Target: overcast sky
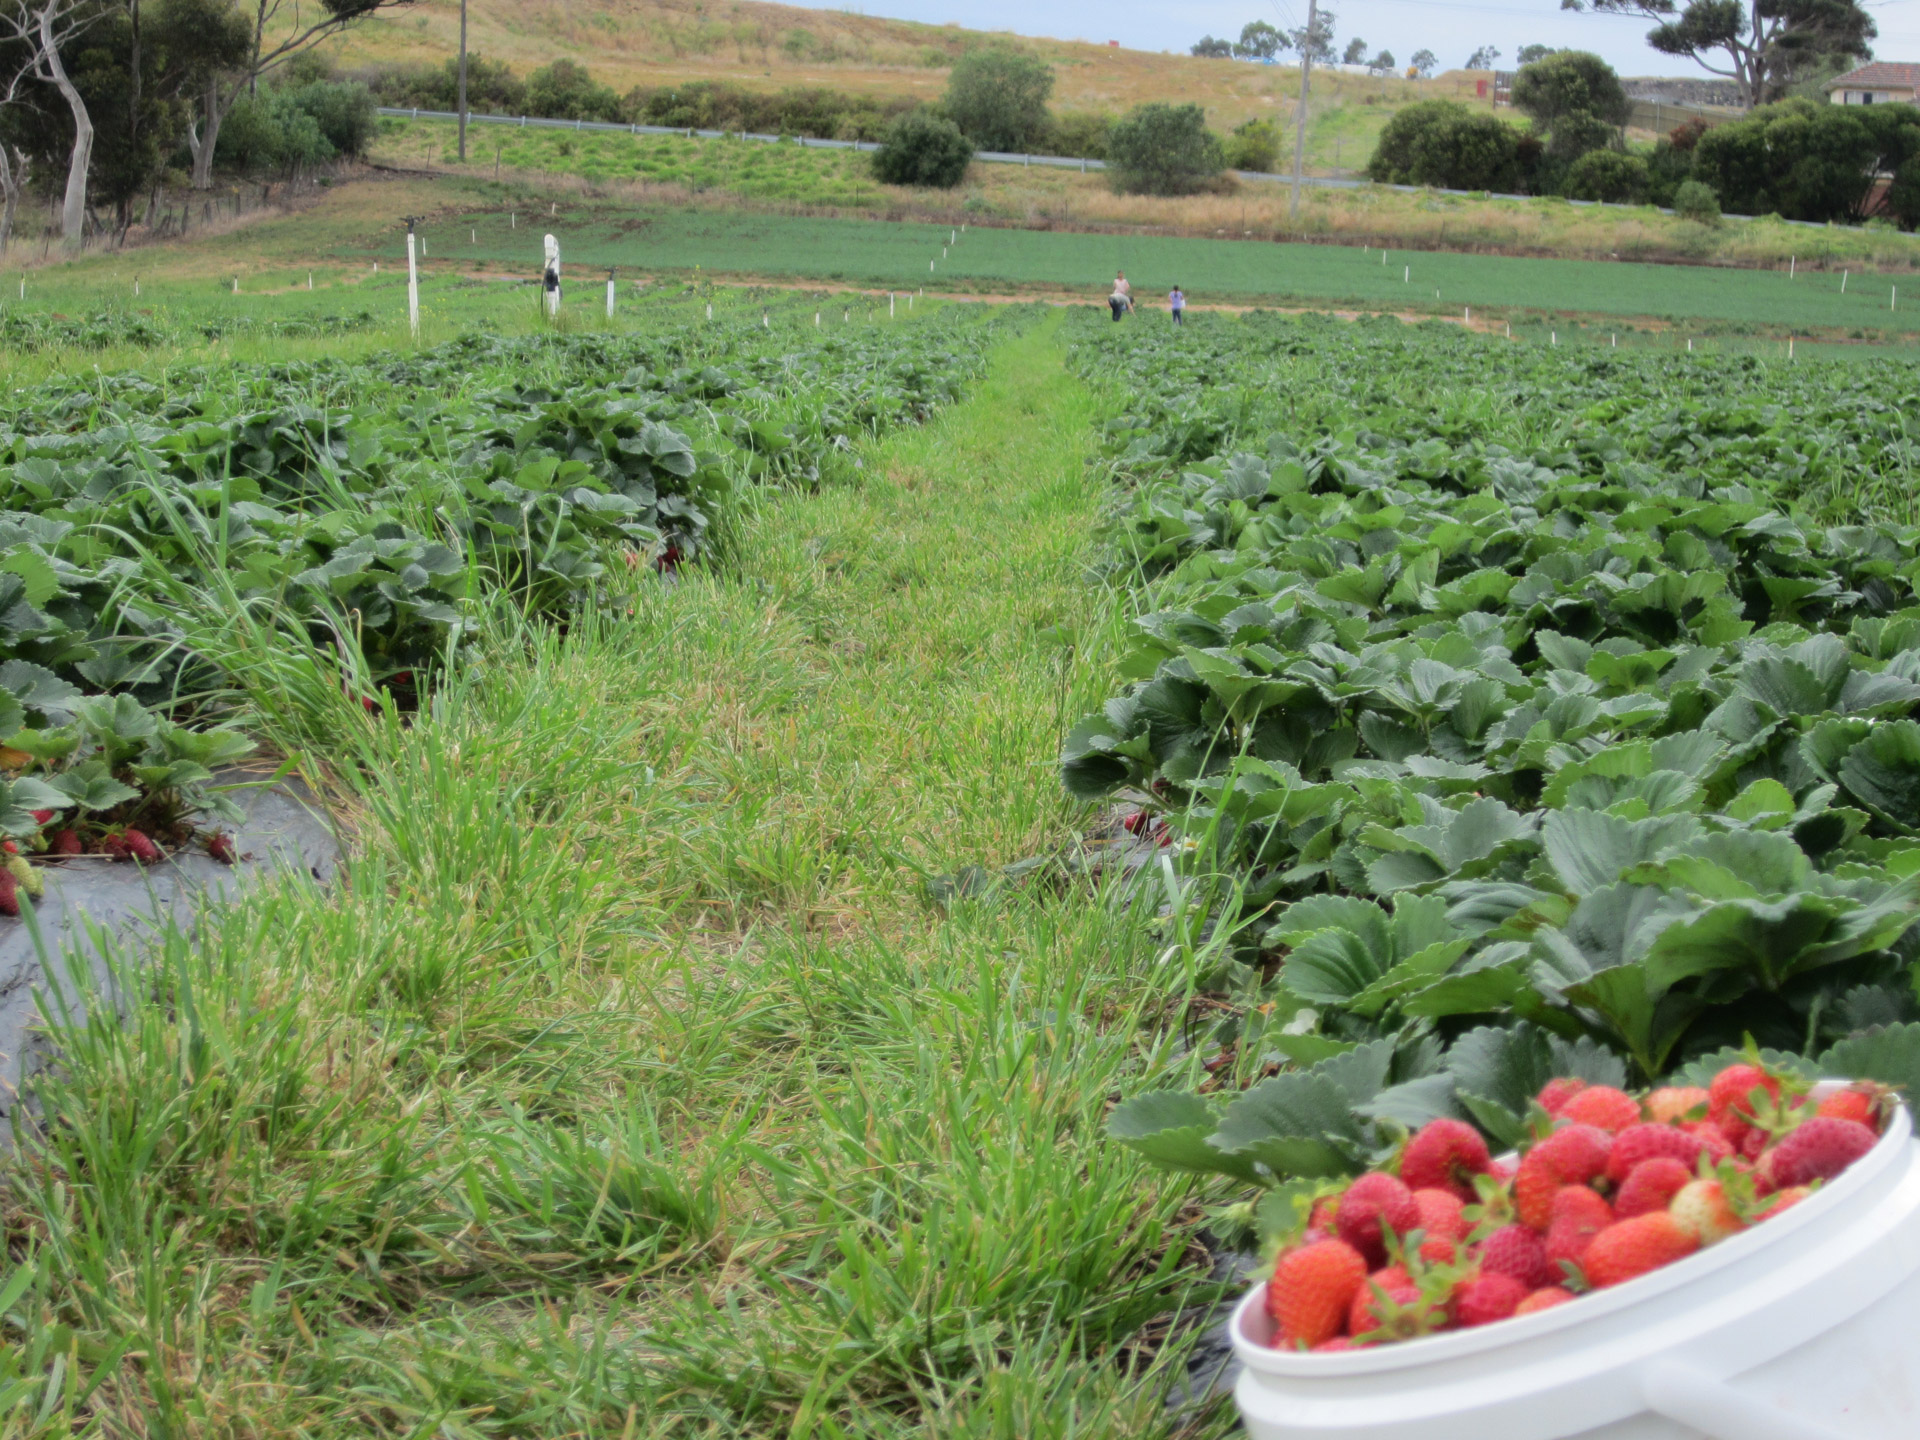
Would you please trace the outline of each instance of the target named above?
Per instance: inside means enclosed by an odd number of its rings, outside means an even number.
[[[1645,45],[1646,20],[1562,13],[1556,0],[1333,0],[1339,46],[1354,36],[1365,38],[1371,49],[1389,48],[1403,64],[1419,49],[1432,49],[1445,69],[1458,66],[1481,44],[1497,45],[1508,61],[1522,44],[1537,43],[1595,51],[1626,75],[1703,75],[1690,61],[1662,55]],[[955,22],[970,28],[1101,42],[1114,39],[1133,49],[1183,51],[1205,33],[1232,38],[1249,21],[1260,17],[1287,29],[1304,23],[1306,0],[1098,0],[864,0],[810,6],[937,23]],[[1920,62],[1920,0],[1868,0],[1882,36],[1874,48],[1879,59]]]

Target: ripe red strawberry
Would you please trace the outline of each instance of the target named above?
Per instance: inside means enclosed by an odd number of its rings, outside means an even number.
[[[1642,1121],[1642,1111],[1639,1102],[1616,1088],[1604,1086],[1589,1086],[1570,1098],[1559,1112],[1559,1118],[1577,1124],[1586,1124],[1611,1133],[1617,1133]]]
[[[1340,1202],[1336,1217],[1336,1225],[1341,1239],[1358,1251],[1374,1265],[1386,1256],[1383,1227],[1404,1236],[1419,1225],[1419,1209],[1408,1186],[1396,1177],[1378,1172],[1361,1175],[1350,1185]]]
[[[1669,1209],[1675,1220],[1704,1246],[1715,1244],[1744,1228],[1746,1223],[1734,1209],[1721,1182],[1713,1179],[1692,1180],[1674,1196]]]
[[[1466,1202],[1474,1198],[1473,1177],[1487,1172],[1491,1158],[1485,1141],[1476,1129],[1458,1120],[1440,1118],[1421,1128],[1407,1143],[1400,1158],[1399,1177],[1411,1190],[1430,1189],[1449,1190]]]
[[[209,856],[223,864],[232,865],[237,861],[232,837],[223,832],[215,832],[206,839],[206,848]]]
[[[1824,1118],[1849,1120],[1877,1129],[1876,1099],[1867,1091],[1856,1086],[1831,1094],[1819,1102],[1816,1109],[1816,1116]]]
[[[1567,1186],[1554,1196],[1545,1244],[1547,1261],[1557,1274],[1563,1262],[1578,1262],[1594,1236],[1614,1223],[1616,1217],[1609,1203],[1596,1192],[1584,1186]]]
[[[1631,1126],[1618,1134],[1610,1150],[1606,1170],[1607,1178],[1616,1186],[1623,1184],[1636,1168],[1646,1161],[1658,1157],[1673,1158],[1692,1170],[1705,1143],[1699,1136],[1666,1124],[1645,1123]]]
[[[1784,1189],[1835,1178],[1874,1147],[1878,1138],[1869,1126],[1852,1120],[1817,1117],[1807,1120],[1778,1141],[1770,1153],[1768,1164],[1769,1179],[1775,1188]]]
[[[1122,821],[1123,828],[1129,833],[1138,836],[1145,832],[1150,822],[1150,817],[1146,811],[1136,810],[1127,814]]]
[[[1521,1301],[1514,1311],[1515,1317],[1536,1313],[1564,1304],[1575,1298],[1572,1292],[1561,1287],[1555,1286],[1536,1290]]]
[[[51,853],[62,856],[77,856],[85,853],[83,843],[77,833],[71,829],[62,829],[51,834],[49,848]]]
[[[1519,1282],[1527,1291],[1551,1284],[1557,1275],[1548,1260],[1544,1244],[1536,1232],[1524,1224],[1509,1224],[1493,1232],[1478,1246],[1481,1274],[1505,1274]]]
[[[1335,1353],[1365,1348],[1362,1344],[1349,1337],[1342,1335],[1312,1347],[1312,1353]]]
[[[158,864],[163,858],[159,849],[145,833],[137,829],[130,828],[124,832],[124,843],[127,850],[134,860],[142,864]]]
[[[1703,1087],[1664,1087],[1653,1091],[1647,1097],[1645,1108],[1650,1121],[1660,1124],[1676,1124],[1685,1120],[1704,1118],[1710,1099],[1709,1092]]]
[[[1586,1088],[1588,1082],[1572,1077],[1560,1077],[1549,1081],[1537,1095],[1536,1102],[1551,1115],[1560,1116],[1567,1101]]]
[[[44,827],[53,819],[55,811],[47,809],[38,809],[30,812],[36,825]]]
[[[1510,1275],[1496,1272],[1484,1273],[1464,1283],[1455,1293],[1453,1311],[1456,1323],[1463,1327],[1474,1327],[1509,1318],[1529,1293],[1528,1287]]]
[[[1769,1198],[1760,1214],[1759,1219],[1769,1219],[1774,1218],[1799,1203],[1813,1193],[1811,1187],[1797,1186],[1781,1190]]]
[[[1571,1125],[1555,1131],[1535,1145],[1522,1160],[1511,1187],[1519,1220],[1543,1234],[1550,1224],[1553,1197],[1562,1186],[1587,1184],[1604,1172],[1612,1140],[1606,1132],[1587,1125]]]
[[[1583,1269],[1590,1284],[1596,1289],[1622,1283],[1684,1258],[1699,1248],[1699,1239],[1683,1228],[1669,1212],[1661,1211],[1618,1222],[1593,1238],[1583,1259]]]
[[[1729,1141],[1721,1128],[1708,1120],[1684,1122],[1680,1128],[1700,1140],[1706,1152],[1714,1163],[1731,1158],[1736,1152],[1735,1146]]]
[[[1660,1156],[1641,1162],[1622,1185],[1613,1203],[1619,1220],[1668,1209],[1672,1201],[1693,1179],[1693,1172],[1687,1165],[1672,1157]]]
[[[1438,1189],[1415,1189],[1413,1196],[1419,1211],[1418,1228],[1430,1237],[1457,1241],[1465,1239],[1471,1228],[1464,1216],[1464,1205],[1458,1197],[1449,1191]]]
[[[1780,1082],[1758,1065],[1743,1062],[1727,1066],[1715,1076],[1709,1087],[1709,1118],[1737,1148],[1749,1132],[1756,1114],[1754,1106],[1759,1091],[1766,1101],[1777,1104],[1781,1091]]]
[[[0,870],[0,915],[11,916],[18,916],[20,912],[16,881],[10,873]]]
[[[1265,1296],[1267,1309],[1276,1326],[1275,1346],[1286,1348],[1310,1348],[1331,1339],[1341,1331],[1354,1298],[1367,1276],[1366,1263],[1357,1251],[1339,1240],[1326,1240],[1288,1251],[1279,1256]]]
[[[1428,1237],[1422,1239],[1416,1252],[1419,1259],[1424,1265],[1451,1265],[1457,1262],[1459,1250],[1458,1241],[1444,1237]]]

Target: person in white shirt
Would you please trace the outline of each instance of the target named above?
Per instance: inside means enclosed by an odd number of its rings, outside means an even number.
[[[1109,299],[1114,322],[1119,322],[1125,314],[1132,309],[1130,286],[1123,272],[1118,272]]]
[[[1186,298],[1180,286],[1176,283],[1169,296],[1170,311],[1175,325],[1182,325],[1186,302]]]

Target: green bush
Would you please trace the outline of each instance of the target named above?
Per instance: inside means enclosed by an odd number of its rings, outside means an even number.
[[[621,101],[611,88],[593,81],[589,72],[583,67],[567,60],[557,60],[529,75],[526,85],[525,104],[529,115],[555,119],[616,122],[621,120]]]
[[[1052,117],[1045,140],[1046,153],[1078,158],[1102,159],[1106,157],[1108,136],[1114,122],[1112,116],[1099,112],[1070,112]]]
[[[1649,166],[1643,157],[1612,150],[1593,150],[1581,156],[1568,170],[1562,193],[1573,199],[1614,203],[1636,203],[1644,197],[1649,185]]]
[[[969,51],[953,65],[943,109],[967,137],[982,150],[1016,153],[1034,152],[1048,129],[1047,103],[1053,91],[1055,77],[1050,65],[1026,52],[996,46]]]
[[[969,142],[953,122],[923,110],[906,115],[894,123],[879,151],[873,155],[874,175],[884,183],[950,189],[958,186],[964,178],[974,150]]]
[[[1139,106],[1113,125],[1108,137],[1108,179],[1114,191],[1125,194],[1180,195],[1194,193],[1205,188],[1226,166],[1221,140],[1206,128],[1204,111],[1197,105],[1174,106],[1159,102]]]
[[[1226,142],[1225,150],[1228,167],[1236,170],[1265,173],[1273,173],[1278,162],[1281,145],[1280,131],[1271,120],[1256,118],[1237,127]]]
[[[1504,122],[1454,101],[1432,100],[1405,107],[1386,124],[1366,172],[1375,182],[1468,190],[1511,191],[1518,188],[1523,174],[1519,154],[1523,137]]]
[[[1887,197],[1888,207],[1893,217],[1904,229],[1912,231],[1920,227],[1920,156],[1911,156],[1901,165]]]
[[[1679,186],[1673,198],[1673,210],[1682,218],[1708,225],[1717,225],[1721,218],[1721,207],[1717,195],[1710,186],[1699,180],[1689,180]]]
[[[1631,106],[1617,74],[1600,57],[1586,52],[1562,51],[1522,67],[1515,77],[1512,92],[1514,106],[1529,116],[1546,140],[1547,160],[1559,166],[1569,165],[1588,152],[1612,145],[1628,118]]]
[[[1748,117],[1706,133],[1695,148],[1695,176],[1713,186],[1725,207],[1736,213],[1756,215],[1774,213],[1795,221],[1858,221],[1864,217],[1878,173],[1899,169],[1920,153],[1920,111],[1911,106],[1833,106],[1795,99],[1755,109]]]

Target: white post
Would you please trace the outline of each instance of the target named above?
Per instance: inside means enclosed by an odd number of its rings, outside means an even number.
[[[236,294],[240,293],[240,282],[237,276],[233,279],[232,289],[232,293]]]
[[[1797,256],[1790,256],[1790,281],[1795,278],[1797,271]]]
[[[1470,324],[1471,318],[1471,311],[1470,306],[1464,307],[1464,322]]]
[[[896,313],[896,297],[894,293],[890,291],[890,318],[894,317]]]
[[[607,283],[607,295],[606,302],[608,318],[613,318],[615,314],[616,296],[616,282],[610,277]]]
[[[419,307],[415,233],[410,221],[407,241],[408,257],[408,297],[410,332],[417,339],[419,331]]]
[[[1788,358],[1791,362],[1794,357],[1794,339],[1790,336]]]
[[[420,252],[423,257],[428,253],[427,247],[427,243],[424,236],[420,236]]]
[[[477,227],[470,228],[470,243],[477,244]]]
[[[763,329],[770,330],[770,318],[767,312],[763,310]]]
[[[1557,347],[1557,330],[1550,331],[1550,345],[1553,347]]]
[[[1693,353],[1693,340],[1690,336],[1687,341],[1687,349],[1688,353]]]
[[[713,318],[713,307],[710,301],[706,304],[706,317],[710,322]]]
[[[1617,333],[1613,333],[1611,336],[1611,348],[1617,348]]]
[[[1505,338],[1511,338],[1511,326],[1510,321],[1505,323]]]
[[[930,260],[929,265],[930,274],[935,272],[937,262]]]
[[[1405,267],[1403,278],[1403,283],[1410,283],[1410,265]]]
[[[312,273],[310,270],[307,275],[307,287],[310,292],[314,290],[313,277]],[[137,281],[136,288],[137,290]]]
[[[1849,272],[1843,270],[1843,277],[1840,289],[1841,294],[1845,293],[1848,280]]]
[[[821,324],[821,313],[816,310],[815,321],[814,321],[816,328],[820,328]]]
[[[510,229],[517,229],[517,212],[510,212]]]

